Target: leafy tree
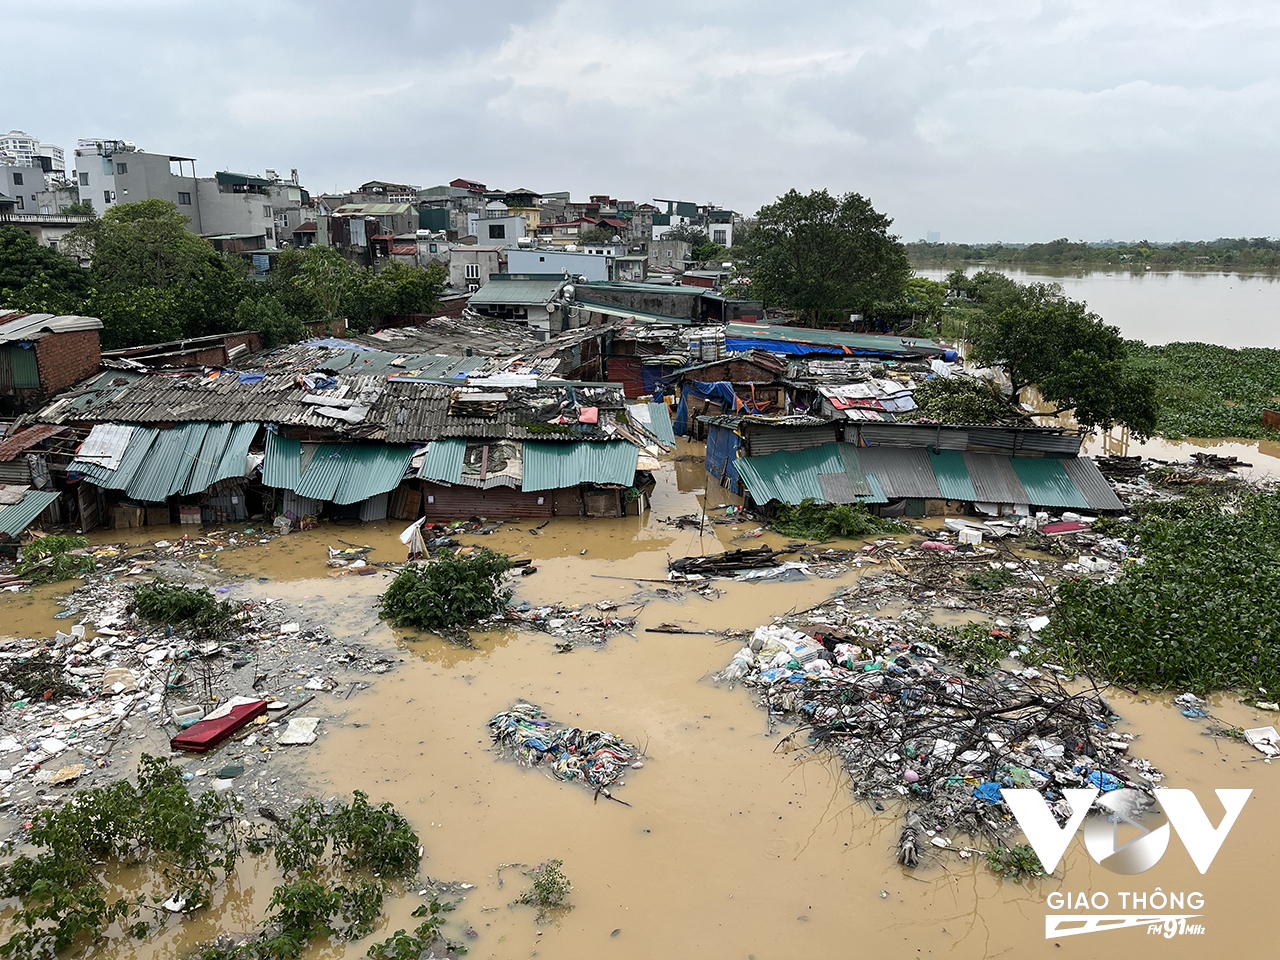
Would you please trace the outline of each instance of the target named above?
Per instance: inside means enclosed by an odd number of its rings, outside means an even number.
[[[281,343],[295,342],[305,338],[307,331],[300,319],[289,313],[274,295],[266,294],[255,299],[246,298],[236,306],[234,324],[238,329],[259,331],[264,346],[274,346]]]
[[[43,246],[16,226],[0,227],[0,305],[30,312],[78,313],[91,284],[89,274],[68,258],[49,248]]]
[[[73,202],[62,209],[62,213],[67,215],[78,216],[93,216],[95,213],[92,201],[88,199],[84,199]]]
[[[1013,402],[1018,404],[1023,389],[1035,384],[1044,400],[1056,405],[1055,414],[1073,410],[1075,419],[1084,426],[1107,429],[1121,423],[1142,438],[1155,431],[1157,411],[1154,383],[1128,362],[1128,349],[1117,328],[1106,324],[1083,303],[1068,299],[1057,284],[1017,284],[1006,277],[996,281],[981,274],[975,276],[977,299],[983,310],[972,332],[972,360],[1002,367],[1011,380]]]
[[[813,325],[845,318],[851,312],[868,313],[877,302],[897,301],[903,295],[910,273],[904,246],[889,231],[891,219],[875,210],[869,199],[855,193],[833,196],[825,189],[804,195],[793,189],[772,204],[761,208],[757,215],[757,225],[744,245],[744,262],[753,279],[753,292],[769,305],[780,305],[800,312]]]
[[[296,265],[296,271],[290,282],[313,301],[318,318],[330,320],[340,317],[344,302],[344,298],[360,274],[360,270],[334,249],[326,246],[311,245],[303,253],[301,262]]]
[[[613,237],[618,235],[618,231],[606,226],[594,225],[580,230],[579,237],[580,242],[585,243],[597,243],[606,244],[613,241]]]
[[[710,238],[706,231],[698,227],[686,224],[681,224],[664,233],[665,237],[674,240],[687,242],[693,247],[708,243]]]
[[[114,206],[102,217],[83,223],[67,236],[68,247],[90,254],[94,283],[101,291],[112,292],[143,286],[161,289],[193,279],[221,258],[210,243],[187,229],[188,218],[181,214],[173,202],[156,198]]]
[[[438,308],[441,296],[448,280],[447,270],[438,262],[422,268],[394,262],[383,269],[376,277],[387,289],[385,298],[386,314],[401,314],[428,313]]]
[[[711,261],[721,259],[725,253],[725,246],[714,242],[708,241],[693,246],[691,253],[692,258],[696,261]]]
[[[172,288],[162,290],[149,287],[135,287],[107,293],[94,292],[85,303],[85,313],[102,319],[104,327],[101,334],[102,348],[109,349],[181,339],[183,331],[179,318],[178,292]]]

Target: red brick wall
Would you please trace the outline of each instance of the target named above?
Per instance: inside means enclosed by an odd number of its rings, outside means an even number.
[[[50,334],[35,342],[41,391],[45,393],[52,393],[66,388],[99,371],[101,357],[99,332],[94,330]]]

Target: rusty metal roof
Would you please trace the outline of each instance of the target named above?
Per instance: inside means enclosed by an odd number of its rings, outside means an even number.
[[[13,435],[0,442],[0,462],[10,461],[33,446],[68,429],[67,427],[45,424],[39,424]]]

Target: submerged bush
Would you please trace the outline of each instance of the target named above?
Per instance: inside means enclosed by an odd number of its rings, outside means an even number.
[[[1077,666],[1087,664],[1111,678],[1131,684],[1203,692],[1232,687],[1280,686],[1280,494],[1248,494],[1233,498],[1203,494],[1146,508],[1126,531],[1126,538],[1143,552],[1145,562],[1125,564],[1115,584],[1070,579],[1059,584],[1057,610],[1041,637],[1053,655]]]
[[[230,628],[236,613],[235,608],[229,603],[218,601],[204,588],[191,588],[159,579],[153,582],[136,586],[129,609],[152,623],[186,627],[195,635],[215,637],[225,634]]]
[[[561,869],[563,861],[551,858],[528,873],[533,882],[532,888],[521,896],[516,903],[537,907],[540,915],[547,911],[567,906],[567,898],[572,889],[572,885]]]
[[[1007,879],[1019,879],[1025,876],[1032,879],[1038,879],[1044,876],[1046,872],[1038,856],[1030,845],[1024,844],[1011,847],[1000,846],[986,851],[986,857],[989,868]]]
[[[467,625],[501,612],[510,600],[512,591],[500,589],[503,574],[512,567],[509,557],[486,549],[471,557],[460,557],[447,551],[430,563],[411,565],[402,569],[379,601],[380,616],[398,626],[437,631]]]
[[[89,541],[85,537],[69,535],[52,535],[38,538],[22,547],[22,559],[15,568],[15,574],[34,583],[48,583],[61,581],[95,571],[95,562],[91,556],[71,553],[87,546]]]
[[[900,532],[905,528],[899,522],[872,515],[863,503],[832,505],[807,498],[798,505],[785,505],[780,507],[772,522],[773,529],[782,535],[822,541],[838,538],[855,538],[883,532]]]

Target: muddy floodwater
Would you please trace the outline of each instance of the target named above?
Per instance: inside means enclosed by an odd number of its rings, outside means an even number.
[[[376,803],[387,799],[412,819],[425,848],[423,876],[474,884],[450,921],[455,939],[467,925],[477,934],[466,942],[472,957],[632,958],[1101,957],[1127,951],[1170,957],[1273,956],[1272,881],[1280,867],[1280,792],[1272,788],[1277,771],[1245,744],[1205,736],[1206,722],[1184,719],[1165,696],[1110,692],[1124,730],[1141,735],[1132,748],[1167,774],[1164,786],[1192,788],[1215,825],[1222,814],[1212,790],[1247,786],[1255,791],[1208,873],[1201,876],[1176,838],[1155,868],[1131,878],[1112,874],[1090,861],[1080,840],[1073,841],[1055,877],[1038,882],[1004,882],[978,860],[949,852],[911,872],[893,862],[901,821],[892,809],[880,814],[851,801],[847,776],[834,763],[803,750],[783,752],[751,690],[717,687],[709,678],[730,660],[736,646],[712,636],[645,633],[643,628],[674,622],[690,629],[752,628],[787,610],[823,600],[858,575],[784,583],[719,583],[725,595],[712,601],[690,591],[669,599],[628,578],[662,578],[668,557],[783,540],[751,536],[755,524],[721,525],[705,536],[663,524],[660,518],[701,511],[702,470],[688,463],[665,465],[651,512],[623,520],[554,520],[537,534],[514,522],[490,536],[465,535],[460,539],[535,560],[539,573],[514,581],[517,603],[612,601],[640,619],[635,633],[560,654],[554,636],[507,631],[477,636],[474,650],[391,629],[377,620],[373,604],[389,575],[331,577],[324,547],[339,540],[374,545],[373,560],[400,559],[399,524],[323,528],[225,552],[216,559],[241,594],[296,602],[302,621],[399,650],[397,668],[351,699],[323,695],[313,710],[326,718],[321,739],[301,756],[315,795],[326,798],[364,789]],[[562,722],[616,733],[644,748],[645,762],[615,792],[629,808],[494,756],[485,724],[494,714],[526,699]],[[1163,939],[1139,927],[1045,941],[1045,914],[1046,899],[1053,891],[1110,895],[1109,913],[1122,913],[1118,894],[1155,891],[1203,894],[1202,935]],[[94,957],[177,958],[217,932],[250,930],[264,913],[276,876],[265,860],[248,861],[211,909],[139,943],[85,953]],[[572,910],[540,926],[529,908],[508,906],[528,885],[519,867],[558,857],[574,885]],[[52,632],[54,605],[46,593],[0,599],[9,632]],[[307,957],[357,960],[374,940],[418,923],[409,916],[417,896],[390,900],[382,930],[356,945],[315,948]],[[1213,714],[1232,725],[1257,726],[1274,721],[1227,695],[1214,698]],[[733,502],[713,487],[709,508]],[[183,532],[147,529],[148,540]]]

